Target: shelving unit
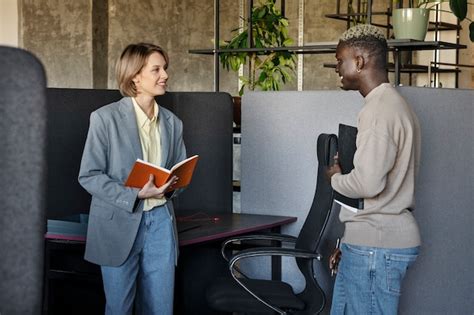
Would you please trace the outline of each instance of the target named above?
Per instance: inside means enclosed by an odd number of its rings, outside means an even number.
[[[456,63],[452,66],[457,66],[459,59],[459,50],[468,47],[459,43],[459,33],[461,29],[459,24],[446,23],[438,20],[439,4],[435,8],[435,14],[436,20],[429,22],[428,32],[435,32],[435,40],[430,42],[422,42],[412,41],[407,45],[391,45],[394,52],[394,63],[389,65],[388,70],[395,73],[395,84],[400,84],[400,73],[409,73],[410,86],[412,79],[411,74],[416,73],[434,73],[434,81],[437,82],[439,73],[455,73],[455,87],[458,88],[458,75],[460,72],[459,68],[451,69],[444,69],[439,67],[438,54],[434,54],[434,59],[431,63],[438,66],[425,66],[408,63],[403,65],[401,63],[401,51],[437,50],[448,49],[452,49],[456,50]],[[342,8],[341,0],[336,0],[336,14],[326,14],[325,17],[345,21],[348,29],[353,21],[365,16],[368,22],[376,26],[387,29],[386,37],[391,39],[391,18],[393,10],[393,1],[387,0],[387,10],[379,12],[372,12],[372,6],[373,0],[367,0],[367,12],[363,12],[361,0],[355,1],[356,7],[355,12],[350,12],[347,7],[345,13]],[[438,36],[439,32],[453,30],[457,32],[456,37],[456,43],[450,43],[439,41]],[[372,23],[372,15],[382,15],[386,16],[386,24]],[[325,64],[324,67],[332,67],[332,64]],[[403,0],[398,7],[404,7]]]
[[[433,50],[456,49],[466,48],[466,45],[455,44],[447,42],[437,41],[422,41],[424,42],[409,40],[388,40],[389,50],[395,53],[394,63],[392,68],[395,75],[395,84],[400,84],[400,73],[404,72],[409,73],[410,69],[407,68],[402,71],[400,56],[400,51],[427,50]],[[322,54],[335,53],[337,42],[325,42],[312,45],[302,46],[283,47],[273,48],[259,48],[237,49],[203,49],[189,50],[190,53],[199,54],[204,54],[218,56],[219,53],[224,52],[270,52],[283,50],[293,52],[297,54]],[[420,72],[419,67],[411,73]],[[214,80],[219,79],[218,70]],[[447,69],[442,72],[449,72]],[[451,72],[460,70],[450,70]]]
[[[230,49],[220,49],[218,45],[220,39],[219,28],[219,4],[220,0],[214,0],[214,49],[190,49],[189,53],[196,54],[213,55],[214,59],[214,90],[219,92],[219,54],[231,52],[265,52],[270,53],[276,51],[286,51],[293,52],[297,54],[325,54],[334,53],[338,42],[320,42],[309,45],[286,47],[264,48]],[[439,41],[435,37],[435,41],[392,40],[388,40],[389,50],[394,52],[394,60],[393,65],[390,65],[389,70],[394,72],[394,84],[400,84],[400,73],[415,73],[428,72],[428,66],[411,65],[407,66],[401,64],[401,51],[435,50],[454,49],[457,51],[468,46],[459,43],[459,39],[454,43]],[[387,38],[390,38],[390,31],[392,27],[390,22],[391,14],[393,8],[392,1],[387,1],[388,5],[387,11],[376,11],[372,12],[372,6],[373,0],[367,0],[367,13],[360,12],[361,0],[357,0],[358,11],[351,13],[341,11],[341,0],[336,0],[336,14],[327,14],[326,17],[345,21],[349,27],[352,17],[357,17],[366,16],[368,23],[371,23],[373,15],[382,15],[387,17],[387,24],[372,24],[387,29]],[[460,26],[453,24],[437,21],[431,23],[429,29],[436,32],[446,30],[457,30],[459,36]],[[451,72],[456,74],[456,86],[457,84],[457,74],[461,71],[458,69],[442,69],[437,66],[430,69],[433,74],[440,73]],[[247,24],[251,26],[251,9],[253,5],[253,0],[247,0]],[[248,27],[249,35],[249,47],[251,47],[251,27]],[[285,0],[281,0],[282,12],[285,7]],[[435,57],[434,63],[438,65],[438,61]],[[332,67],[329,63],[327,67]]]

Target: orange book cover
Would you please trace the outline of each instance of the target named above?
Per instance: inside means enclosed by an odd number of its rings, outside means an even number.
[[[173,185],[173,189],[185,187],[191,182],[192,176],[199,157],[197,154],[174,165],[170,170],[139,159],[135,163],[125,183],[125,186],[139,188],[141,188],[148,182],[150,173],[154,175],[155,186],[159,187],[166,183],[173,175],[178,177],[177,184]]]

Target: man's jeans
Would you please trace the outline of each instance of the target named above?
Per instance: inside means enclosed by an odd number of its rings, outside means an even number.
[[[334,287],[331,311],[331,315],[348,314],[397,314],[399,298],[401,294],[401,284],[407,270],[415,261],[419,252],[419,247],[398,249],[388,248],[381,248],[357,246],[348,244],[342,244],[341,248],[342,254]]]
[[[105,314],[112,315],[132,314],[133,304],[136,296],[135,307],[135,314],[171,315],[173,311],[173,295],[174,291],[175,257],[174,236],[172,222],[166,207],[162,206],[143,213],[140,225],[135,241],[128,258],[120,267],[101,266],[106,300],[106,307]]]

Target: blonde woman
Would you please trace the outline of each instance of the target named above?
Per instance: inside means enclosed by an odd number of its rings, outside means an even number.
[[[124,183],[134,163],[137,158],[168,168],[187,157],[182,137],[183,124],[173,113],[157,104],[154,97],[165,93],[167,80],[168,56],[162,48],[153,44],[141,43],[127,46],[117,62],[116,72],[119,89],[124,97],[119,101],[102,107],[91,114],[89,130],[80,167],[79,182],[92,196],[86,246],[85,259],[101,266],[106,302],[105,314],[131,314],[134,304],[136,314],[173,314],[174,271],[177,258],[177,238],[173,206],[165,192],[171,189],[176,177],[160,187],[155,187],[152,175],[149,181],[142,189],[126,187]]]

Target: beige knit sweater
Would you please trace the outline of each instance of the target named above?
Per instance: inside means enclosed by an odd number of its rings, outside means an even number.
[[[417,224],[410,210],[414,208],[414,198],[415,180],[420,158],[420,129],[418,120],[412,109],[395,89],[388,83],[383,83],[371,91],[365,98],[365,104],[358,116],[358,134],[356,142],[357,148],[354,158],[354,168],[348,175],[336,174],[331,179],[331,186],[340,193],[352,198],[364,198],[364,209],[355,213],[342,207],[339,218],[345,225],[344,242],[355,245],[388,248],[406,248],[420,245],[420,237]]]

